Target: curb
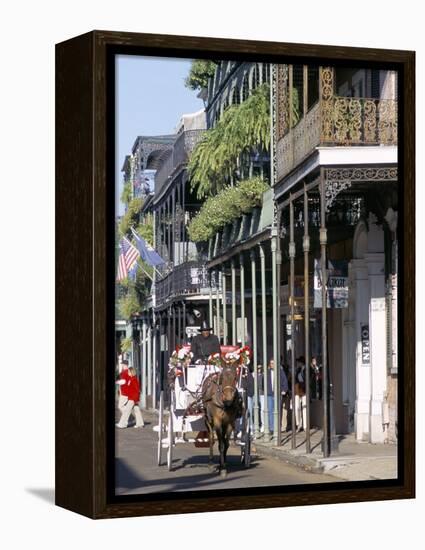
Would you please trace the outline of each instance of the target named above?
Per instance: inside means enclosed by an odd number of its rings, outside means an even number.
[[[255,454],[267,456],[281,460],[289,464],[294,465],[306,471],[313,473],[324,473],[325,469],[319,460],[302,455],[293,454],[274,447],[273,447],[253,441],[252,445],[253,449],[252,449]]]

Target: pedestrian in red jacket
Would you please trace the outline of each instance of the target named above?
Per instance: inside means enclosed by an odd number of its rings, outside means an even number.
[[[127,401],[122,409],[122,415],[119,422],[115,426],[119,428],[126,428],[128,425],[128,421],[131,413],[134,416],[136,421],[135,428],[143,427],[144,423],[141,411],[138,404],[140,395],[140,385],[136,375],[136,372],[134,368],[128,368],[128,374],[123,379],[127,381],[120,385],[121,391],[121,395],[123,395],[123,390],[126,397],[127,397]]]
[[[124,359],[120,361],[120,372],[118,380],[116,382],[119,388],[119,392],[118,407],[122,414],[124,409],[124,408],[127,403],[128,399],[128,382],[130,377],[128,369],[128,361]]]

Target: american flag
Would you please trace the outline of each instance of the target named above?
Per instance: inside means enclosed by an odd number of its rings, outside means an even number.
[[[130,243],[127,238],[123,237],[120,242],[119,246],[120,250],[118,265],[117,281],[122,281],[128,276],[128,272],[134,267],[140,255],[138,250]]]

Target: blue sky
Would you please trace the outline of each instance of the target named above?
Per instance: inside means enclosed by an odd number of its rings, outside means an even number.
[[[184,86],[184,80],[190,69],[191,60],[137,56],[120,56],[116,56],[116,161],[117,207],[121,191],[122,179],[121,169],[125,156],[130,153],[133,143],[138,135],[172,134],[182,114],[198,111],[203,107],[203,101],[197,98],[197,92],[190,90]],[[119,203],[119,214],[123,213],[123,207]]]

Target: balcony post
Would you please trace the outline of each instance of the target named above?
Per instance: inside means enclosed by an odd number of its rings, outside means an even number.
[[[220,323],[220,275],[221,273],[219,269],[216,269],[216,323],[216,333],[220,341],[220,328],[221,330]]]
[[[153,309],[152,311],[152,371],[152,408],[156,410],[157,392],[157,334],[158,330],[156,324],[156,317]]]
[[[152,333],[151,324],[147,322],[147,351],[147,392],[148,396],[152,396],[152,342],[151,337],[152,339]]]
[[[263,425],[264,433],[264,441],[269,442],[270,440],[268,401],[268,382],[267,371],[268,367],[267,362],[267,335],[266,302],[266,282],[265,259],[264,245],[259,244],[261,272],[261,285],[262,307],[262,339],[263,361],[263,411],[264,427]]]
[[[253,406],[254,418],[250,420],[254,422],[254,438],[258,438],[260,434],[259,427],[259,399],[258,376],[258,359],[257,355],[258,351],[257,340],[257,318],[256,295],[256,259],[255,250],[254,248],[250,250],[251,268],[252,304],[252,340],[253,362],[254,389]]]
[[[308,108],[308,66],[303,64],[303,120],[305,125]],[[305,152],[307,148],[308,134],[304,129],[303,136],[303,146]]]
[[[321,219],[320,236],[321,258],[322,299],[322,388],[323,410],[323,441],[322,448],[324,457],[328,457],[330,454],[329,429],[329,410],[328,406],[329,398],[329,384],[327,358],[327,291],[326,286],[327,280],[326,257],[327,233],[325,216],[326,216],[325,181],[323,169],[321,167],[320,180],[320,203]]]
[[[332,143],[334,140],[333,104],[334,86],[334,71],[332,67],[321,67],[319,69],[319,96],[320,108],[321,132],[320,141],[326,143]]]
[[[173,302],[172,309],[172,335],[173,351],[176,347],[176,307],[174,303]]]
[[[223,345],[227,345],[227,313],[226,292],[226,273],[225,268],[223,268],[222,273],[222,295],[223,317]]]
[[[161,256],[166,260],[167,260],[166,253],[166,235],[165,214],[165,204],[161,205],[160,213],[160,217],[161,237]]]
[[[180,345],[182,344],[181,337],[181,309],[180,305],[178,305],[176,306],[177,312],[177,344]]]
[[[146,408],[147,386],[147,370],[146,366],[147,360],[146,340],[147,336],[147,327],[146,320],[147,319],[143,318],[142,323],[142,358],[141,379],[142,391],[141,402],[142,408]]]
[[[158,377],[158,396],[164,388],[163,381],[163,374],[164,370],[163,363],[164,356],[162,353],[162,330],[163,326],[162,319],[162,314],[161,311],[158,315],[158,359],[157,357],[158,363],[158,373],[157,371]]]
[[[244,264],[244,260],[243,253],[239,254],[240,272],[240,289],[241,311],[241,346],[245,346],[245,341],[246,337],[245,332],[245,281]]]
[[[290,209],[290,234],[289,251],[290,267],[289,290],[289,296],[291,316],[291,389],[292,411],[292,424],[291,445],[292,449],[296,449],[296,430],[295,397],[295,340],[294,336],[295,332],[294,311],[294,267],[295,253],[294,230],[294,209],[292,195],[290,195],[290,201],[289,205]]]
[[[274,386],[274,393],[273,428],[273,443],[277,446],[280,442],[280,413],[279,415],[281,398],[280,389],[280,360],[278,356],[278,348],[277,341],[278,337],[277,316],[277,295],[278,291],[277,286],[277,228],[273,226],[272,231],[271,245],[272,257],[272,336],[273,348],[274,370],[273,374]]]
[[[172,260],[172,239],[171,222],[170,224],[172,213],[172,208],[171,197],[170,195],[167,202],[168,204],[168,214],[167,218],[168,232],[168,260],[170,264]]]
[[[304,236],[303,240],[304,262],[304,328],[305,350],[305,381],[306,403],[306,424],[305,428],[306,434],[306,452],[311,453],[310,430],[310,355],[309,342],[310,334],[309,311],[309,258],[310,242],[309,231],[308,196],[305,184],[304,185]]]
[[[277,295],[276,297],[277,305],[277,317],[276,321],[277,333],[277,357],[279,368],[279,387],[280,389],[280,374],[281,376],[280,368],[281,364],[280,360],[281,354],[281,296],[280,292],[281,282],[281,265],[282,261],[281,256],[280,228],[281,222],[281,210],[278,210],[277,217],[277,239],[276,262]],[[281,445],[282,440],[281,425],[282,403],[282,396],[280,390],[279,391],[280,398],[279,407],[279,423],[277,427],[278,435],[278,445]]]
[[[236,314],[236,279],[235,262],[233,258],[231,261],[231,276],[232,298],[232,344],[234,347],[237,343]]]
[[[213,305],[212,284],[212,270],[210,270],[208,274],[209,282],[209,320],[210,328],[214,326]]]
[[[183,344],[185,343],[186,339],[186,304],[185,300],[183,300],[182,311],[183,318],[182,319],[182,332]]]
[[[181,245],[181,198],[180,185],[177,185],[175,189],[176,189],[176,204],[175,208],[176,218],[176,223],[174,239],[175,239],[175,244],[174,248],[177,248],[176,257],[176,262],[179,266],[181,262],[181,251],[180,253]]]
[[[290,152],[290,165],[294,167],[294,135],[292,131],[293,125],[293,65],[291,64],[288,68],[288,77],[289,99],[288,114],[289,130],[289,134],[288,139],[292,140],[291,141]]]
[[[187,258],[185,252],[185,218],[186,220],[185,211],[185,179],[184,176],[181,185],[181,206],[182,210],[181,221],[181,248],[182,262],[186,262]]]
[[[175,245],[176,223],[176,187],[174,187],[172,193],[171,206],[172,204],[172,210],[171,233],[171,258],[174,266],[176,264],[175,249]]]

